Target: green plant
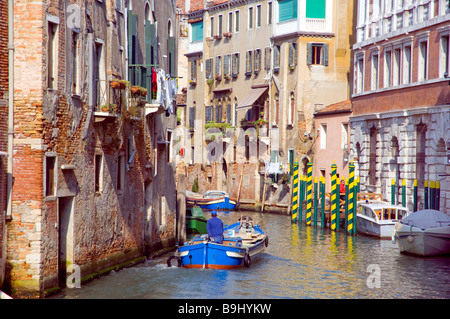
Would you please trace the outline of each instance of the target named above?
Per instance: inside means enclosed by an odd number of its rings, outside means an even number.
[[[192,186],[192,192],[197,193],[199,192],[199,188],[198,179],[196,178],[195,177],[194,182]]]

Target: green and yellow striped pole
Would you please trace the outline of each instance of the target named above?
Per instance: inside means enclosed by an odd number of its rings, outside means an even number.
[[[321,176],[320,178],[322,182],[321,187],[321,228],[325,228],[325,180],[326,182],[325,177]]]
[[[304,190],[303,176],[301,173],[299,180],[299,185],[300,183],[299,190],[299,197],[298,201],[299,205],[299,214],[298,219],[299,217],[299,221],[300,225],[302,222],[303,208]]]
[[[391,204],[394,205],[395,205],[395,179],[392,179],[391,186]]]
[[[436,210],[440,210],[440,181],[436,181],[436,197],[435,208]]]
[[[317,217],[318,199],[318,180],[316,176],[314,179],[314,225],[316,228],[317,224]]]
[[[345,183],[345,215],[344,219],[345,225],[345,230],[347,230],[348,222],[348,205],[349,201],[348,200],[349,196],[348,179],[345,179],[344,177]]]
[[[354,204],[355,203],[354,198],[354,185],[355,187],[354,178],[354,172],[355,166],[352,160],[349,166],[349,181],[348,200],[348,215],[347,228],[347,232],[351,234],[353,233],[354,223],[354,217],[356,214]]]
[[[293,182],[292,201],[292,221],[293,223],[297,223],[298,211],[298,184],[298,169],[299,165],[297,159],[294,164],[293,175]]]
[[[313,166],[311,162],[308,162],[307,167],[307,200],[306,219],[306,224],[309,225],[311,224],[312,203],[312,166]]]
[[[337,166],[333,160],[333,163],[331,167],[331,230],[336,230],[336,213],[338,208],[337,203],[337,189],[336,191],[337,185],[337,180],[336,176]]]
[[[406,207],[406,181],[404,178],[402,181],[402,206],[405,207]]]
[[[418,209],[418,182],[415,178],[414,182],[414,186],[413,201],[413,212],[416,212]]]

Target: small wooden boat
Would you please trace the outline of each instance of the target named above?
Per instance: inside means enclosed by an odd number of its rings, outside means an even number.
[[[189,234],[205,234],[207,233],[207,229],[206,225],[208,220],[204,217],[202,209],[198,206],[194,206],[192,207],[187,207],[186,210],[186,232]]]
[[[187,192],[186,195],[187,206],[193,206],[197,205],[205,210],[236,210],[237,203],[234,199],[230,199],[228,194],[223,191],[213,190],[205,192],[204,196],[190,192]]]
[[[391,239],[395,224],[397,221],[401,220],[410,214],[407,208],[399,205],[395,205],[385,202],[374,202],[370,203],[360,202],[358,204],[356,219],[357,224],[356,227],[358,232],[366,235],[373,236],[385,239]]]
[[[178,248],[176,253],[168,258],[167,263],[170,268],[173,262],[177,261],[177,267],[194,268],[233,269],[243,267],[250,267],[251,263],[261,254],[268,245],[268,237],[258,225],[254,225],[252,219],[248,217],[242,217],[238,222],[224,228],[224,239],[221,244],[211,241],[207,235],[200,235],[195,237],[184,245]]]
[[[394,245],[397,241],[400,252],[423,256],[433,256],[450,254],[450,216],[437,210],[425,209],[414,213],[401,221],[395,224],[395,228],[392,237]]]

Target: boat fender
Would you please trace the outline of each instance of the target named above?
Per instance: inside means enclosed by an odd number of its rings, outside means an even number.
[[[414,242],[414,237],[412,236],[408,236],[407,239],[408,243],[410,243]]]
[[[177,267],[181,267],[181,259],[179,257],[175,256],[171,256],[167,259],[167,263],[168,267],[172,267],[172,261],[174,258],[177,262]]]
[[[268,235],[265,239],[265,246],[268,247],[269,241]]]
[[[396,243],[396,234],[395,229],[391,238],[392,243],[395,245]]]
[[[247,253],[245,253],[244,258],[244,266],[247,268],[249,268],[251,264],[251,262],[250,255]]]

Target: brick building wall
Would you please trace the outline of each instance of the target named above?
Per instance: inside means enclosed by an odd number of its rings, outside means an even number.
[[[8,68],[8,2],[3,0],[0,4],[0,152],[7,152],[8,134]],[[5,271],[5,266],[6,250],[4,245],[4,241],[6,238],[6,231],[5,216],[7,201],[7,157],[0,155],[0,288],[2,287]]]

